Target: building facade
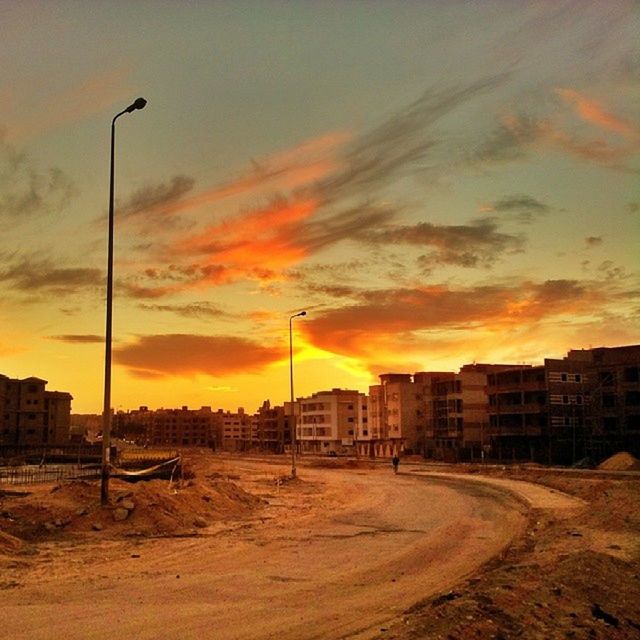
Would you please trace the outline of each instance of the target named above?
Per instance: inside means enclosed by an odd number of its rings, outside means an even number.
[[[256,414],[256,443],[259,448],[266,451],[271,451],[274,453],[284,453],[286,447],[289,447],[291,442],[291,433],[288,419],[286,415],[284,406],[271,406],[270,401],[266,400],[258,410]]]
[[[333,389],[315,393],[306,398],[298,398],[296,403],[298,411],[296,422],[296,431],[297,441],[302,452],[326,454],[358,453],[358,444],[368,436],[368,412],[367,397],[362,393],[355,390]]]
[[[596,460],[605,458],[617,451],[625,450],[640,458],[640,344],[622,347],[600,348],[585,350],[573,350],[568,353],[566,360],[572,362],[582,362],[585,368],[584,388],[588,414],[590,421],[586,436],[585,450],[587,455]]]
[[[0,374],[0,444],[13,445],[60,445],[69,443],[70,435],[71,393],[45,390],[48,381],[34,377],[19,379],[13,379]]]
[[[176,409],[165,409],[149,410],[147,406],[142,406],[138,409],[127,412],[118,412],[114,418],[114,429],[122,436],[129,434],[137,441],[155,446],[170,446],[174,447],[193,446],[207,446],[213,448],[221,447],[222,441],[222,422],[218,412],[213,412],[210,407],[205,406],[195,410],[191,410],[186,406]]]

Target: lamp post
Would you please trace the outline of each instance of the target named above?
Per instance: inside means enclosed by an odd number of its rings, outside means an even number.
[[[103,423],[101,490],[101,503],[105,505],[108,501],[108,488],[110,468],[111,394],[112,324],[113,280],[114,213],[114,180],[115,158],[115,122],[121,115],[142,109],[146,106],[147,102],[144,98],[137,98],[133,103],[113,117],[111,125],[110,183],[109,198],[108,231],[107,289],[106,296],[105,364]]]
[[[293,367],[293,351],[292,328],[292,320],[297,317],[306,316],[306,311],[302,311],[289,317],[289,328],[290,374],[290,386],[291,414],[292,418],[291,423],[291,435],[292,465],[291,474],[294,479],[297,475],[296,464],[296,416],[294,406],[294,390]]]

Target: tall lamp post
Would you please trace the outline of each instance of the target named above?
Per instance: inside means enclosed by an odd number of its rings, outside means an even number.
[[[297,317],[306,316],[307,311],[302,311],[289,317],[289,330],[290,364],[290,386],[291,414],[292,418],[291,423],[291,439],[292,461],[291,475],[294,479],[297,475],[296,462],[296,416],[294,406],[294,389],[293,366],[293,350],[292,327],[292,320]]]
[[[106,303],[105,359],[104,397],[103,412],[102,468],[101,479],[101,503],[105,505],[108,501],[108,489],[110,469],[111,402],[111,371],[112,349],[112,313],[113,291],[113,258],[114,236],[114,180],[115,158],[115,124],[117,119],[125,113],[131,113],[136,110],[143,109],[148,102],[143,98],[137,98],[133,103],[113,117],[111,125],[110,185],[109,196],[108,237],[107,284]]]

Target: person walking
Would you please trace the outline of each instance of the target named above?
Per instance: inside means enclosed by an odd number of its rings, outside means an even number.
[[[396,453],[392,459],[392,462],[395,475],[396,474],[398,473],[399,461],[400,461],[398,456]]]

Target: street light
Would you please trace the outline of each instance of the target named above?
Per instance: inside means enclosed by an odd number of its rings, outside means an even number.
[[[306,316],[307,312],[306,311],[302,311],[289,317],[289,344],[290,350],[290,387],[291,409],[291,414],[292,418],[291,423],[291,437],[292,465],[291,474],[294,479],[297,475],[296,464],[296,416],[294,406],[294,391],[293,368],[293,351],[292,328],[292,320],[297,317]]]
[[[102,469],[101,480],[101,502],[104,506],[108,501],[108,488],[110,468],[111,394],[111,366],[112,322],[113,276],[114,213],[114,179],[115,157],[115,122],[121,115],[142,109],[146,106],[147,102],[144,98],[137,98],[133,103],[113,117],[111,125],[110,185],[109,196],[108,240],[107,283],[106,306],[105,357],[104,400],[103,409]]]

